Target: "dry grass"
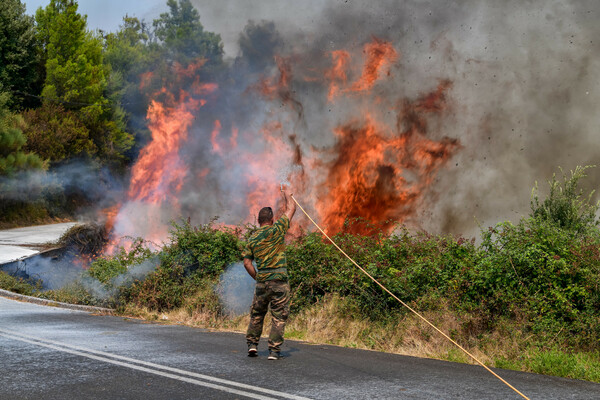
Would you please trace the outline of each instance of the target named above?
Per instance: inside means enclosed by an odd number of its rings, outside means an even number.
[[[472,363],[473,361],[442,336],[415,316],[407,315],[394,324],[375,323],[367,318],[357,318],[350,315],[346,301],[338,296],[328,296],[324,300],[299,314],[290,317],[286,326],[286,338],[317,344],[329,344],[347,347],[373,350],[406,355]],[[157,312],[130,306],[124,310],[124,314],[142,319],[224,331],[245,332],[249,321],[248,314],[235,317],[223,315],[218,298],[209,288],[203,288],[194,296],[189,298],[182,307],[168,312]],[[487,355],[476,346],[482,344],[481,339],[456,337],[461,330],[461,322],[449,313],[437,311],[423,315],[433,323],[456,340],[484,363],[490,364],[495,357],[505,352],[507,343],[497,335],[482,342],[486,344],[485,352],[490,351]],[[266,316],[264,334],[268,335],[270,320],[270,316]],[[509,350],[515,346],[508,346]]]
[[[290,334],[308,342],[332,344],[347,347],[366,349],[419,357],[446,359],[463,362],[471,362],[469,357],[465,355],[445,338],[417,317],[411,314],[405,316],[395,323],[377,323],[365,318],[350,317],[346,311],[348,307],[344,299],[332,295],[323,301],[292,319],[286,328]],[[424,316],[443,331],[451,334],[460,330],[460,323],[451,314],[439,311],[424,314]],[[462,344],[469,351],[484,362],[489,362],[486,356],[477,349],[466,344]]]
[[[395,324],[379,324],[369,320],[352,317],[345,312],[347,305],[346,301],[336,296],[332,296],[307,310],[290,318],[286,327],[286,338],[317,344],[327,344],[386,352],[425,358],[431,358],[457,362],[475,364],[473,360],[432,328],[413,315],[407,315]],[[521,331],[515,328],[514,321],[489,334],[469,335],[461,328],[465,323],[449,313],[440,311],[425,313],[425,317],[463,346],[468,351],[488,366],[600,382],[600,353],[568,354],[555,349],[545,350],[529,346],[529,337],[524,337]],[[227,317],[205,307],[197,308],[198,301],[213,300],[205,293],[200,293],[185,306],[167,313],[159,313],[137,308],[129,308],[125,310],[128,315],[148,320],[172,324],[180,324],[214,330],[244,333],[249,321],[249,316]],[[269,334],[270,317],[266,316],[264,333]]]
[[[412,314],[406,314],[392,323],[373,322],[367,318],[358,318],[347,300],[334,295],[327,297],[316,305],[288,319],[285,338],[316,344],[327,344],[458,362],[475,364],[473,360],[432,328]],[[456,341],[468,351],[488,366],[518,370],[600,382],[600,359],[598,354],[567,354],[553,349],[545,350],[531,347],[530,337],[523,334],[515,321],[500,322],[497,329],[489,334],[475,328],[481,322],[469,317],[460,317],[448,311],[446,307],[440,306],[437,311],[427,312],[422,315]],[[244,333],[249,321],[249,315],[231,317],[223,314],[218,298],[210,288],[202,288],[180,308],[166,313],[159,313],[129,306],[124,313],[139,318],[173,324],[180,324],[214,330]],[[266,316],[264,334],[269,333],[270,319]]]

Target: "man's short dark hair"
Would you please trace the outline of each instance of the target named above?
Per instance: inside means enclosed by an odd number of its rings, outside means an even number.
[[[273,219],[273,212],[271,207],[263,207],[259,212],[258,217],[258,221],[259,225],[261,225],[270,221]]]

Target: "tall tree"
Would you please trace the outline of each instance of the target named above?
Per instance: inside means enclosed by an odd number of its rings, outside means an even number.
[[[146,124],[145,117],[148,101],[140,95],[140,84],[142,75],[149,70],[153,54],[148,45],[149,41],[146,24],[134,17],[125,16],[118,32],[107,34],[104,39],[104,61],[110,72],[108,76],[108,97],[114,103],[123,102],[129,129],[137,135],[141,131],[145,130]]]
[[[112,72],[118,72],[128,81],[135,79],[142,72],[144,72],[147,67],[148,52],[146,48],[146,44],[149,39],[145,23],[134,17],[130,17],[126,15],[118,31],[114,33],[110,33],[105,36],[105,45],[104,58],[105,62],[111,66]]]
[[[13,93],[10,106],[17,108],[31,103],[31,97],[25,97],[25,93],[31,93],[34,89],[37,75],[36,66],[38,62],[38,55],[36,49],[34,18],[25,14],[25,5],[18,0],[3,0],[0,9],[0,83],[5,90]]]
[[[184,65],[199,58],[206,59],[208,65],[218,66],[222,64],[223,46],[220,35],[205,31],[200,21],[200,16],[189,0],[168,0],[167,2],[170,12],[161,14],[159,18],[153,21],[156,36],[161,42],[167,59]]]
[[[46,56],[46,79],[43,91],[43,97],[63,101],[68,108],[80,108],[81,104],[97,103],[102,104],[106,102],[103,96],[103,91],[106,85],[105,70],[102,61],[102,46],[101,41],[86,29],[86,17],[81,15],[77,12],[78,6],[74,0],[51,0],[50,4],[44,9],[38,9],[36,14],[40,35],[44,39]]]
[[[79,119],[73,111],[65,110],[60,104],[52,103],[45,103],[41,107],[24,111],[22,115],[26,124],[23,132],[27,138],[27,142],[24,148],[37,154],[52,163],[59,163],[73,156],[89,157],[96,153],[96,147],[89,137],[89,131]]]
[[[120,109],[106,98],[107,84],[107,70],[103,60],[103,50],[101,38],[87,30],[86,16],[79,15],[77,2],[73,0],[52,0],[45,9],[39,8],[36,13],[36,20],[38,24],[38,36],[44,45],[46,78],[42,94],[46,102],[59,102],[67,109],[76,111],[78,117],[85,125],[89,131],[89,135],[98,151],[98,156],[111,160],[121,159],[125,151],[129,149],[133,142],[132,136],[125,131],[124,115]]]

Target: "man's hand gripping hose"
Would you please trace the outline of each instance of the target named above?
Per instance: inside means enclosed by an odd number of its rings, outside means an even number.
[[[362,272],[366,275],[386,292],[405,307],[430,326],[447,339],[485,369],[518,394],[523,398],[528,400],[530,399],[494,372],[473,355],[452,339],[423,316],[400,299],[372,276],[340,248],[310,216],[298,202],[293,195],[289,195],[300,209],[317,228],[334,246],[358,268]]]

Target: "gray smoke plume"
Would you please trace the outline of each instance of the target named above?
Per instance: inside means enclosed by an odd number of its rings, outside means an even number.
[[[111,299],[115,300],[118,294],[119,288],[128,287],[136,281],[143,281],[147,275],[154,271],[160,264],[159,257],[152,257],[138,264],[132,265],[128,267],[126,272],[115,277],[111,280],[109,285],[105,285],[88,275],[83,271],[79,271],[79,275],[75,279],[97,299],[107,300]]]
[[[129,266],[126,272],[112,279],[109,285],[105,285],[88,275],[76,261],[77,256],[70,253],[57,257],[44,254],[35,255],[31,257],[2,265],[1,270],[14,276],[20,277],[35,283],[38,282],[43,290],[57,290],[73,283],[79,284],[96,298],[104,300],[114,299],[118,292],[119,287],[128,286],[137,281],[141,281],[158,267],[160,263],[159,257],[153,257],[135,265]]]
[[[111,283],[113,286],[117,287],[125,285],[132,285],[130,284],[137,280],[142,280],[149,274],[155,270],[160,264],[160,260],[158,256],[156,256],[145,260],[139,264],[129,266],[126,272],[114,278]]]
[[[487,226],[503,220],[516,220],[528,213],[531,190],[537,180],[542,188],[559,166],[568,171],[578,165],[597,164],[600,159],[600,147],[596,145],[600,119],[600,80],[597,75],[600,70],[600,4],[596,1],[403,1],[311,1],[294,3],[273,1],[246,3],[232,0],[219,2],[196,0],[205,27],[222,34],[226,49],[243,58],[248,47],[247,41],[237,40],[236,29],[248,19],[270,21],[263,27],[277,33],[277,41],[256,41],[253,55],[272,52],[265,44],[274,43],[281,54],[295,54],[300,61],[305,54],[312,54],[311,65],[316,66],[325,61],[323,53],[336,49],[358,47],[373,35],[392,42],[401,55],[391,88],[410,98],[435,87],[439,79],[449,79],[454,83],[449,95],[453,112],[437,126],[438,134],[459,139],[463,147],[441,171],[420,205],[418,214],[406,222],[433,232],[449,232],[470,235],[478,233],[477,223]],[[295,94],[304,107],[306,127],[296,132],[302,147],[325,146],[333,141],[332,126],[356,110],[331,109],[313,97],[309,87],[297,85]],[[600,170],[594,169],[585,183],[591,189],[600,185]]]
[[[0,200],[6,201],[43,202],[51,214],[69,208],[69,203],[78,202],[78,220],[83,221],[90,220],[95,221],[98,217],[98,210],[108,207],[123,198],[123,179],[116,177],[106,168],[93,161],[87,160],[73,159],[54,167],[48,171],[38,170],[22,171],[8,177],[0,177]]]
[[[536,181],[547,181],[560,166],[568,171],[578,165],[599,163],[600,147],[595,145],[600,116],[600,81],[596,75],[600,68],[600,3],[593,1],[391,1],[354,1],[258,2],[194,0],[206,29],[223,35],[228,65],[217,80],[218,90],[206,98],[206,104],[194,112],[195,121],[180,155],[189,172],[179,191],[172,196],[178,201],[148,205],[149,211],[136,202],[123,207],[124,218],[116,220],[117,234],[143,237],[153,223],[163,224],[181,215],[199,225],[218,215],[227,224],[250,222],[260,206],[276,204],[278,183],[289,180],[306,209],[318,218],[315,203],[327,193],[327,167],[335,159],[331,152],[337,142],[335,131],[341,125],[364,123],[366,111],[391,128],[400,125],[396,110],[405,100],[414,100],[435,90],[442,80],[453,82],[446,95],[447,108],[441,117],[424,116],[430,140],[457,139],[461,146],[433,177],[433,181],[410,208],[415,211],[404,221],[409,227],[437,233],[477,235],[478,225],[489,226],[503,220],[515,221],[529,212],[530,192]],[[327,102],[327,85],[323,83],[323,72],[332,65],[331,51],[346,50],[353,60],[348,71],[348,83],[356,82],[363,66],[363,47],[375,37],[391,43],[398,53],[398,59],[364,99],[344,94],[332,102]],[[600,182],[600,170],[590,170],[587,186],[596,188]],[[417,178],[409,169],[401,177],[410,183]],[[280,176],[289,167],[296,173]]]
[[[39,255],[35,255],[28,258],[4,264],[1,266],[1,270],[11,275],[33,282],[41,282],[44,290],[52,290],[59,289],[79,278],[82,272],[81,268],[70,263],[56,263],[52,258]]]

